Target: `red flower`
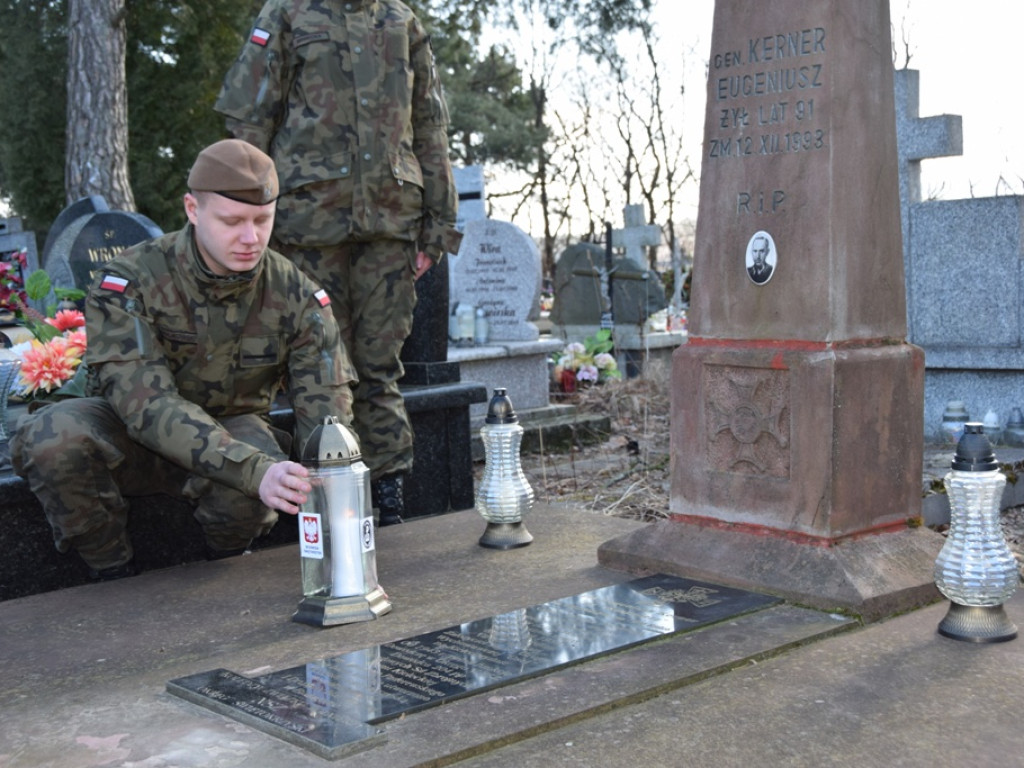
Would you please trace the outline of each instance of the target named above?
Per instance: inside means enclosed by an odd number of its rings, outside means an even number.
[[[64,332],[75,328],[84,327],[86,323],[84,315],[80,310],[74,309],[72,310],[61,310],[56,313],[55,317],[51,318],[46,318],[46,323],[56,328],[63,333]]]

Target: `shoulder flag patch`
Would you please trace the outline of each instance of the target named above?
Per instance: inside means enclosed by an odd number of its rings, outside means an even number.
[[[115,275],[105,274],[99,286],[102,289],[114,291],[123,294],[130,282],[126,279]]]
[[[267,45],[271,36],[269,31],[257,27],[252,30],[250,41],[263,47]]]
[[[322,307],[327,307],[330,303],[330,299],[327,293],[323,288],[314,294],[314,297],[320,305]]]

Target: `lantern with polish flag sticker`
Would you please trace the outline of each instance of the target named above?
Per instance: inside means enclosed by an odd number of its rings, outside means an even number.
[[[374,527],[369,488],[370,471],[362,460],[356,435],[331,415],[315,428],[303,447],[301,461],[309,470],[309,481],[313,488],[298,514],[299,536],[304,597],[293,617],[294,621],[320,627],[371,620],[390,611],[392,607],[385,592],[377,582]]]

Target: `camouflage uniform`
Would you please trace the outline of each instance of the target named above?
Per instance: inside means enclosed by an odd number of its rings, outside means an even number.
[[[265,417],[283,382],[296,414],[297,438],[302,441],[329,414],[351,424],[351,390],[354,373],[340,340],[326,294],[284,258],[268,249],[252,272],[217,278],[204,267],[190,226],[125,251],[94,284],[87,300],[87,393],[91,396],[48,405],[21,420],[12,439],[12,462],[42,502],[60,552],[75,548],[96,571],[127,563],[132,555],[125,527],[128,496],[164,493],[193,500],[210,550],[238,549],[271,528],[278,516],[259,501],[259,484],[271,464],[287,458]]]
[[[365,460],[375,479],[410,469],[412,461],[412,432],[397,383],[404,372],[399,358],[403,342],[411,330],[416,252],[421,249],[436,262],[447,252],[456,252],[461,236],[454,228],[458,200],[448,159],[447,112],[428,37],[410,8],[395,0],[269,0],[260,12],[248,41],[225,78],[215,109],[226,116],[229,133],[266,151],[275,161],[281,185],[272,245],[316,278],[328,291],[360,381],[355,391],[354,416]]]

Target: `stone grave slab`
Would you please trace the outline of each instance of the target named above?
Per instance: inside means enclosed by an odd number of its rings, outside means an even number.
[[[222,668],[168,681],[167,690],[172,694],[242,722],[329,759],[338,759],[372,747],[387,739],[382,724],[405,715],[533,677],[656,639],[688,631],[778,604],[780,598],[673,576],[655,575],[365,649],[315,661],[251,679]]]

